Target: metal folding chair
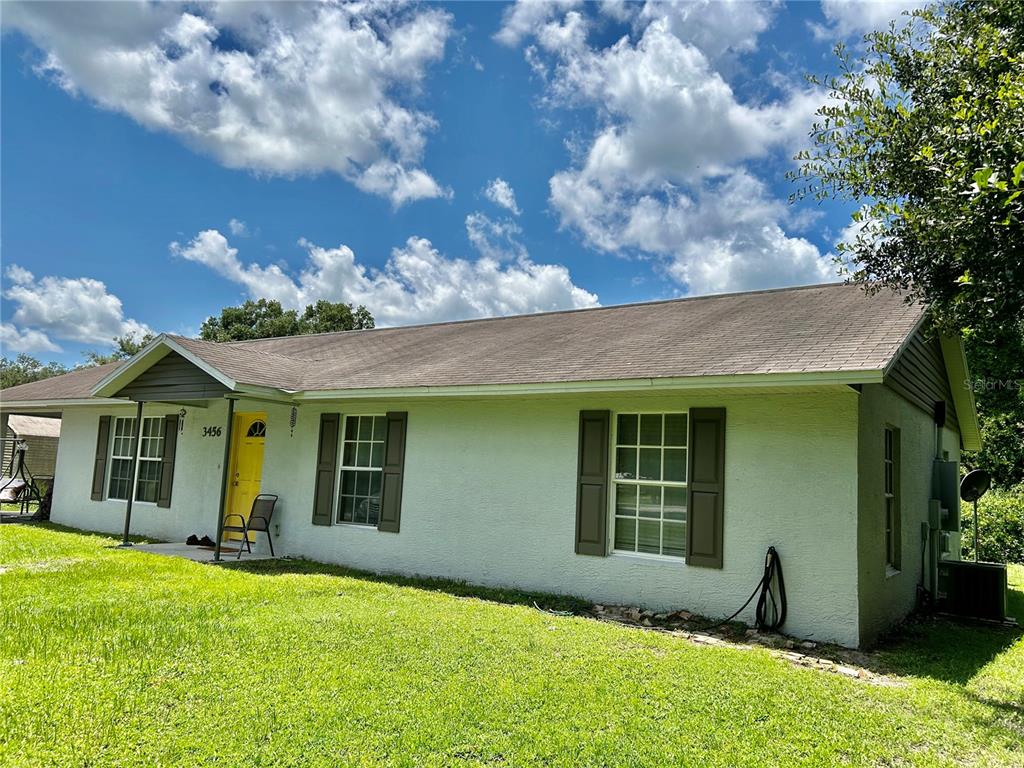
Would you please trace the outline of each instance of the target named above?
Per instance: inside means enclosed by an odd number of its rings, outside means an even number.
[[[225,516],[222,531],[242,533],[242,541],[250,555],[252,551],[248,536],[249,532],[263,532],[267,534],[271,556],[275,556],[269,526],[279,496],[271,494],[259,494],[254,499],[248,520],[238,513],[230,513]],[[237,518],[241,524],[229,524],[230,518]],[[242,549],[241,542],[236,559],[240,559]]]

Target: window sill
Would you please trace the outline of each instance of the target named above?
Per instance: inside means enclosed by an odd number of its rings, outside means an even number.
[[[333,527],[348,529],[364,530],[369,531],[379,531],[377,524],[369,524],[345,521],[333,523]]]
[[[886,567],[885,577],[887,580],[897,576],[901,574],[901,570],[895,568],[887,564]]]
[[[632,560],[637,560],[657,562],[669,564],[685,564],[686,561],[684,557],[669,556],[650,553],[633,552],[627,551],[612,550],[609,554],[610,557],[620,558]]]

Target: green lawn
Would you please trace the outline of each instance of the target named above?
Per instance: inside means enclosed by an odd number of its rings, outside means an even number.
[[[30,526],[0,526],[0,765],[50,766],[547,765],[667,766],[828,765],[1024,765],[1024,635],[1019,631],[925,623],[877,656],[878,669],[898,676],[895,685],[882,686],[794,666],[765,652],[701,646],[676,637],[579,618],[553,616],[514,601],[532,599],[512,593],[476,591],[439,584],[396,583],[300,561],[215,567],[113,548],[114,539]],[[1024,617],[1024,568],[1014,567],[1014,611]]]

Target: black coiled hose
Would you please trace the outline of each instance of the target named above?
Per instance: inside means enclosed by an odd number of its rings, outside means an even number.
[[[766,554],[762,578],[746,602],[729,617],[707,628],[711,629],[729,623],[745,609],[755,597],[759,595],[755,612],[756,626],[759,630],[778,631],[783,625],[786,619],[787,603],[781,560],[774,546],[769,546]]]
[[[759,587],[760,593],[755,612],[757,628],[772,631],[778,631],[785,622],[787,609],[787,602],[781,561],[774,547],[770,546],[767,550],[762,581]],[[777,581],[777,599],[772,587],[772,581]],[[771,609],[771,618],[766,614],[770,603]]]

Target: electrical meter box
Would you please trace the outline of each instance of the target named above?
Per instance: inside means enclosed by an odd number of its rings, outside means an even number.
[[[932,498],[939,500],[941,509],[939,528],[945,531],[960,531],[959,462],[935,459],[933,466],[933,485]]]

